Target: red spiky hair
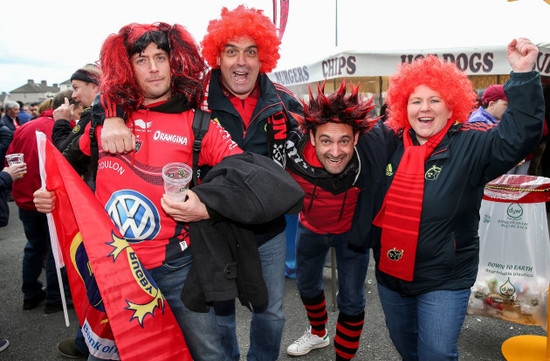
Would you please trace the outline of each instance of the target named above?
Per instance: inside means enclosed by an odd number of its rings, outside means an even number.
[[[279,50],[280,41],[276,34],[276,29],[274,25],[268,17],[263,15],[263,11],[252,8],[250,9],[243,5],[239,5],[236,9],[229,11],[225,6],[222,10],[221,15],[221,19],[215,19],[210,21],[207,29],[207,33],[201,43],[202,49],[202,53],[205,59],[212,68],[219,68],[218,59],[228,41],[237,39],[244,36],[247,36],[254,40],[258,49],[258,54],[261,64],[260,73],[269,73],[275,68],[280,57]]]
[[[346,95],[346,80],[344,80],[338,90],[327,96],[324,93],[326,79],[320,87],[317,83],[318,93],[317,97],[314,97],[309,86],[309,104],[303,102],[304,108],[304,118],[299,119],[301,127],[308,133],[311,129],[314,133],[317,126],[328,123],[338,123],[350,125],[353,129],[353,133],[360,132],[366,132],[372,127],[377,119],[372,119],[368,117],[369,113],[374,107],[372,98],[367,102],[359,96],[359,83],[355,88],[350,81],[351,89],[351,94]]]
[[[407,107],[409,97],[418,85],[424,85],[439,93],[453,115],[449,121],[462,123],[467,121],[477,98],[472,85],[466,74],[459,70],[454,63],[442,60],[433,55],[429,55],[424,58],[416,60],[410,64],[402,64],[398,72],[391,77],[387,95],[387,101],[389,113],[388,124],[395,129],[403,129],[409,126]]]
[[[173,93],[182,93],[187,99],[191,107],[199,107],[203,92],[204,73],[206,67],[196,43],[191,35],[183,26],[176,24],[172,26],[162,22],[151,24],[140,24],[132,23],[121,28],[117,34],[111,34],[102,45],[100,56],[100,63],[103,74],[101,82],[101,91],[110,99],[124,108],[127,112],[131,112],[138,108],[143,102],[143,94],[136,80],[131,62],[131,58],[134,54],[142,52],[152,42],[168,53],[170,58],[171,78],[172,89]]]

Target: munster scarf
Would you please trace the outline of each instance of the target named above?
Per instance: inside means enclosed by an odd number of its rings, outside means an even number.
[[[373,222],[375,226],[382,228],[381,247],[379,270],[397,278],[412,282],[414,270],[415,259],[423,201],[424,185],[424,164],[433,151],[441,141],[453,122],[449,121],[445,128],[435,135],[429,138],[427,142],[418,146],[413,144],[408,126],[403,133],[404,153],[391,185],[387,192],[381,209]]]

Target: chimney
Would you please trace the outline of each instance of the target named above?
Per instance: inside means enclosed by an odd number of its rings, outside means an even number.
[[[47,82],[44,80],[41,81],[41,86],[47,86]]]
[[[33,85],[34,85],[34,80],[32,79],[28,79],[28,84]]]

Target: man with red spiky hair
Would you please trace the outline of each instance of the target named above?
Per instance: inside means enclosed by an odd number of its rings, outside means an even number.
[[[346,95],[346,80],[338,90],[325,97],[324,86],[318,87],[318,94],[315,98],[310,91],[310,104],[304,104],[304,117],[299,120],[304,133],[295,130],[290,133],[287,149],[296,149],[288,155],[287,168],[306,193],[299,219],[296,240],[296,284],[307,313],[310,325],[303,335],[286,349],[290,356],[302,356],[315,349],[329,346],[330,340],[326,327],[327,320],[326,303],[323,285],[323,269],[328,251],[334,246],[337,261],[338,275],[338,294],[337,301],[339,313],[334,341],[336,360],[347,360],[353,358],[358,348],[363,325],[365,304],[364,285],[369,259],[369,252],[351,249],[347,246],[351,236],[352,221],[360,193],[364,185],[360,185],[360,172],[374,173],[372,166],[373,159],[383,159],[385,146],[378,125],[373,135],[368,133],[376,121],[369,118],[369,113],[374,107],[372,100],[364,101],[358,94],[359,87],[351,87],[351,93]],[[364,157],[364,149],[356,149],[361,133],[363,143],[367,142],[372,149],[377,149],[377,156]],[[384,162],[377,167],[383,169]],[[372,187],[364,192],[371,192]]]

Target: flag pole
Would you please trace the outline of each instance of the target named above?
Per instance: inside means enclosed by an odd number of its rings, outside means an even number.
[[[60,270],[63,265],[62,259],[59,258],[62,257],[60,250],[59,243],[55,226],[52,214],[46,213],[50,237],[51,251],[54,259],[60,294],[62,302],[65,325],[66,327],[70,326],[63,282]],[[39,170],[41,178],[41,187],[46,189],[46,174],[44,160],[43,158],[39,156]],[[37,144],[37,149],[41,149],[44,150],[46,140],[46,137],[44,133],[37,131],[35,133]],[[45,155],[44,151],[40,153]]]
[[[335,46],[338,47],[338,0],[335,0]]]

